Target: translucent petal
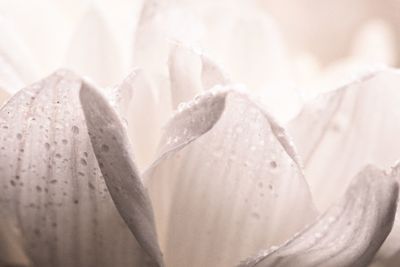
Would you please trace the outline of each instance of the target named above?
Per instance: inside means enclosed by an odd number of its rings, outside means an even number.
[[[99,11],[93,7],[85,13],[72,38],[67,54],[66,62],[67,66],[78,72],[82,75],[88,76],[97,83],[103,86],[108,86],[117,82],[122,76],[121,55],[117,52],[119,51],[112,33],[109,29],[107,23]]]
[[[301,158],[304,159],[305,173],[317,205],[322,209],[326,207],[335,199],[337,195],[343,192],[350,181],[349,177],[354,176],[359,168],[367,164],[372,163],[387,168],[400,158],[400,144],[397,140],[400,132],[400,112],[398,108],[400,101],[400,92],[397,87],[400,80],[400,73],[396,70],[386,70],[366,77],[345,87],[321,96],[307,105],[299,116],[289,124],[289,131],[293,137]],[[394,229],[380,252],[383,258],[390,258],[400,251],[399,241],[400,237],[400,216],[396,217]]]
[[[242,264],[243,267],[269,267],[286,267],[290,266],[305,267],[315,266],[338,267],[363,267],[368,265],[391,230],[396,212],[398,192],[398,185],[394,176],[398,179],[398,174],[388,174],[369,165],[361,171],[354,180],[353,184],[349,187],[343,198],[334,205],[311,225],[280,247],[273,249]]]
[[[63,14],[63,10],[58,9],[56,2],[59,1],[43,0],[32,1],[17,0],[13,1],[0,1],[0,13],[12,23],[13,28],[20,36],[28,51],[28,57],[24,58],[25,55],[19,54],[24,59],[23,63],[27,63],[32,56],[35,67],[40,66],[37,70],[38,77],[35,75],[34,79],[27,82],[30,83],[46,75],[60,67],[60,63],[65,53],[65,46],[71,33],[71,29],[75,23],[70,23]],[[75,10],[80,10],[79,6],[74,6]],[[6,40],[2,37],[2,42]]]
[[[264,112],[246,96],[236,91],[225,90],[219,91],[212,90],[188,104],[167,124],[160,151],[160,157],[145,174],[145,183],[148,187],[155,212],[158,230],[167,265],[172,266],[230,266],[260,249],[284,241],[314,218],[315,213],[308,189],[292,149],[282,129]]]
[[[22,234],[25,249],[35,266],[48,267],[58,266],[62,267],[129,266],[136,264],[141,265],[141,250],[132,234],[119,214],[105,184],[92,149],[79,100],[79,93],[82,83],[81,79],[68,71],[59,71],[47,78],[26,88],[14,95],[0,111],[0,218],[6,218]]]
[[[133,72],[118,85],[113,92],[113,96],[117,110],[123,119],[127,124],[127,132],[133,146],[136,158],[136,162],[140,170],[148,166],[154,158],[161,133],[162,122],[166,116],[170,115],[169,107],[170,102],[157,93],[154,85],[143,70],[137,70]]]
[[[163,265],[161,252],[158,246],[153,213],[150,201],[144,188],[139,174],[134,163],[131,159],[133,154],[132,154],[127,136],[123,126],[117,114],[103,96],[89,85],[85,84],[82,88],[80,94],[81,101],[88,127],[89,134],[95,154],[109,190],[118,210],[133,233],[146,252],[154,261],[159,266]]]
[[[320,208],[325,208],[334,200],[338,193],[343,193],[350,181],[349,177],[354,176],[361,167],[369,163],[373,163],[388,169],[400,156],[400,146],[396,141],[400,129],[400,125],[395,123],[400,119],[400,113],[397,108],[400,101],[400,92],[397,88],[397,84],[400,80],[400,72],[392,70],[388,70],[367,76],[360,80],[327,94],[322,95],[305,106],[301,114],[289,124],[289,131],[293,137],[294,142],[304,163],[306,175],[317,204]]]
[[[185,102],[191,100],[196,95],[216,85],[223,85],[228,83],[228,79],[222,70],[210,59],[206,56],[201,54],[190,48],[179,44],[175,44],[172,49],[169,56],[169,71],[171,90],[173,105],[176,108],[181,102]]]
[[[6,92],[12,93],[24,87],[28,83],[33,82],[34,77],[36,74],[36,69],[31,58],[30,59],[29,54],[20,37],[15,32],[15,30],[7,20],[0,17],[0,88]]]

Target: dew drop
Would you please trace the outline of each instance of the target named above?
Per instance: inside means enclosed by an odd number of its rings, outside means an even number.
[[[275,161],[271,161],[270,164],[271,169],[272,168],[276,168],[277,167],[277,163]]]
[[[63,138],[62,142],[64,145],[68,144],[68,140],[64,139]]]
[[[49,150],[51,145],[48,143],[46,143],[44,144],[46,149]]]
[[[75,126],[72,126],[71,130],[73,134],[78,135],[79,133],[79,127],[78,127],[74,125]]]
[[[83,158],[82,157],[80,161],[82,165],[87,166],[87,161]]]
[[[88,185],[90,189],[94,190],[95,188],[95,186],[91,183],[89,181]]]
[[[17,136],[17,139],[21,140],[22,138],[22,134],[21,133],[17,133],[16,138]]]
[[[109,146],[105,144],[104,143],[101,147],[101,150],[104,152],[108,152],[109,150]]]

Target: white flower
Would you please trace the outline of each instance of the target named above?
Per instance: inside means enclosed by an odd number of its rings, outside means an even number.
[[[8,23],[21,28],[12,12],[0,25],[0,89],[8,99],[0,111],[0,266],[285,266],[367,266],[371,264],[396,265],[398,251],[399,220],[397,211],[399,172],[396,139],[398,71],[389,69],[371,73],[361,79],[307,104],[293,120],[287,121],[301,108],[302,98],[295,86],[288,86],[287,81],[307,86],[313,94],[316,85],[326,85],[326,81],[308,82],[304,77],[322,73],[317,66],[314,74],[306,71],[304,76],[289,58],[276,23],[246,1],[237,4],[183,1],[176,4],[149,1],[141,2],[122,1],[115,5],[105,2],[87,12],[75,31],[65,20],[78,17],[73,9],[63,9],[69,2],[52,3],[43,0],[42,4],[55,12],[48,16],[37,3],[26,6],[59,24],[50,32],[63,47],[44,49],[40,38],[45,31],[33,35],[30,24],[19,38]],[[383,53],[356,53],[344,65],[390,62],[392,58],[389,38],[382,43]],[[60,65],[65,65],[95,81],[96,85],[68,70],[60,70],[38,82],[25,86]],[[371,28],[382,37],[388,28],[379,21]],[[126,40],[126,35],[132,33],[134,51]],[[274,118],[287,122],[288,133]],[[130,71],[131,59],[138,68],[122,79]],[[328,71],[323,76],[344,77]],[[74,36],[68,46],[64,35]],[[125,20],[132,11],[135,19]],[[23,47],[30,35],[30,46]],[[63,61],[62,51],[69,55]]]

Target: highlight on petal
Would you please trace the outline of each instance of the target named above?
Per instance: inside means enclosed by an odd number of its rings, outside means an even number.
[[[152,200],[162,249],[168,266],[231,266],[240,260],[266,247],[282,242],[302,228],[314,218],[315,212],[309,192],[290,144],[282,129],[261,109],[242,93],[227,87],[220,90],[211,90],[182,107],[168,124],[162,140],[158,159],[145,173],[144,179]]]
[[[80,97],[85,116],[92,145],[102,173],[108,188],[119,212],[143,248],[157,266],[163,266],[162,254],[159,248],[155,228],[154,218],[150,201],[144,188],[139,174],[134,163],[131,159],[134,156],[130,150],[129,142],[123,126],[117,114],[102,95],[93,88],[84,83],[80,93]]]
[[[398,193],[398,185],[395,178],[399,178],[399,174],[388,174],[372,166],[367,166],[358,174],[342,199],[302,232],[296,234],[294,238],[278,248],[273,248],[261,255],[242,263],[241,267],[285,267],[289,266],[308,267],[313,266],[336,267],[361,267],[368,266],[391,230],[396,212]]]
[[[122,68],[121,56],[118,52],[119,50],[112,33],[108,28],[107,22],[105,20],[98,9],[91,7],[85,14],[77,28],[75,33],[72,38],[68,51],[66,61],[67,66],[78,72],[82,75],[88,76],[97,83],[103,86],[108,86],[115,83],[121,78]]]
[[[79,100],[79,91],[82,85],[82,80],[69,71],[58,71],[50,76],[22,90],[12,97],[0,110],[0,200],[1,222],[8,221],[12,227],[20,231],[26,254],[31,260],[34,266],[52,267],[123,266],[141,266],[145,254],[121,217],[111,198],[101,173],[88,136],[84,115]],[[7,232],[1,223],[1,232]]]

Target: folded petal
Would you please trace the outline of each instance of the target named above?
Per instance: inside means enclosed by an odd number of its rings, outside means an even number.
[[[155,228],[154,218],[150,201],[142,183],[140,176],[132,159],[133,154],[130,149],[130,145],[124,128],[117,114],[102,95],[93,88],[86,84],[82,88],[80,94],[81,101],[87,123],[89,133],[95,154],[109,190],[119,212],[135,236],[146,252],[158,266],[163,266],[162,256],[158,244]]]
[[[160,148],[160,157],[145,173],[145,183],[148,187],[155,211],[157,225],[167,265],[172,266],[231,266],[244,257],[256,252],[260,249],[283,241],[303,227],[314,218],[315,212],[308,189],[290,144],[282,129],[261,109],[245,95],[235,90],[224,90],[218,91],[214,89],[186,104],[167,125]]]
[[[363,77],[359,80],[328,94],[324,94],[307,104],[299,115],[289,125],[288,129],[300,154],[300,158],[304,159],[305,173],[317,205],[324,210],[336,198],[337,194],[343,193],[354,175],[365,165],[371,163],[387,168],[400,158],[400,144],[397,140],[400,130],[400,124],[396,123],[400,118],[400,112],[398,108],[400,101],[400,92],[397,86],[400,81],[400,72],[395,70],[386,70]]]
[[[82,109],[79,100],[79,91],[82,85],[82,79],[67,71],[59,71],[47,78],[22,90],[12,97],[0,111],[0,221],[6,220],[21,233],[26,253],[35,266],[51,267],[58,266],[64,267],[77,266],[130,266],[141,263],[143,252],[115,207],[101,173],[90,142]]]
[[[303,267],[319,266],[330,267],[363,267],[369,264],[391,230],[396,213],[398,192],[398,185],[392,174],[388,174],[372,166],[367,166],[358,174],[342,199],[303,231],[297,234],[294,238],[278,248],[274,248],[257,257],[248,260],[240,265],[244,267],[269,267],[286,267],[290,266]]]
[[[67,66],[78,72],[82,75],[88,76],[97,83],[103,86],[108,86],[114,84],[121,78],[122,72],[122,67],[121,56],[118,52],[119,50],[112,33],[109,29],[107,23],[101,14],[99,10],[92,7],[85,13],[72,38],[67,54],[66,62]]]

